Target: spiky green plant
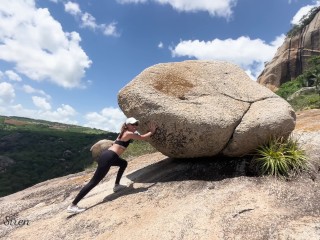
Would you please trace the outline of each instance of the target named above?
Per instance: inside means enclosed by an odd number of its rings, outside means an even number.
[[[290,164],[291,172],[295,174],[300,172],[304,170],[306,170],[310,168],[310,164],[305,154],[305,151],[300,148],[299,148],[297,140],[291,137],[286,140],[286,155],[288,159]]]
[[[309,164],[304,151],[299,148],[297,140],[295,140],[291,137],[287,138],[281,137],[272,137],[267,143],[257,148],[256,152],[256,156],[253,160],[253,164],[256,168],[259,173],[263,174],[271,175],[277,177],[286,177],[297,174],[304,170],[308,169]]]

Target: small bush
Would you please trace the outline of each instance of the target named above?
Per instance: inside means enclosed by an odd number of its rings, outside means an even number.
[[[304,85],[303,78],[299,78],[299,77],[294,80],[287,82],[281,85],[279,89],[276,92],[276,94],[280,96],[285,99],[286,99],[291,95],[303,87],[304,87]]]
[[[320,107],[320,97],[318,94],[314,93],[312,94],[301,95],[301,96],[290,101],[288,101],[291,105],[295,111],[303,110],[308,109],[319,109]]]
[[[271,175],[277,177],[287,177],[299,174],[300,172],[309,169],[309,163],[303,150],[299,148],[297,141],[291,137],[287,138],[281,137],[272,137],[267,143],[259,147],[256,151],[257,153],[253,159],[252,163],[254,167],[259,174],[265,175]]]

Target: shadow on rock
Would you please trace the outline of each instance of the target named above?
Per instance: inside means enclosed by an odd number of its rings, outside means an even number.
[[[86,211],[99,205],[107,202],[112,201],[123,196],[130,195],[130,194],[134,194],[147,191],[149,187],[151,187],[155,184],[151,184],[150,186],[146,187],[142,187],[138,188],[128,187],[128,188],[118,192],[114,193],[111,194],[106,196],[102,201],[94,205],[87,208]],[[78,213],[67,216],[69,217],[66,218],[69,219],[80,213]]]
[[[243,176],[251,176],[254,174],[250,170],[249,161],[251,157],[237,158],[229,158],[222,156],[217,157],[196,158],[190,159],[180,159],[166,158],[161,161],[138,170],[127,175],[127,177],[135,182],[146,183],[160,182],[177,181],[197,180],[212,181],[217,181],[229,178]]]
[[[142,187],[138,188],[128,187],[128,188],[116,193],[111,194],[105,197],[101,203],[106,203],[104,202],[112,201],[120,197],[132,194],[134,194],[147,191],[150,186],[148,187]],[[153,183],[152,185],[154,185]]]

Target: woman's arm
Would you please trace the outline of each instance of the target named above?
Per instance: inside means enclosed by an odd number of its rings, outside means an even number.
[[[148,132],[144,134],[140,135],[130,132],[126,132],[125,137],[125,138],[137,140],[145,140],[149,138],[149,137],[153,135],[156,129],[156,125],[153,123],[151,123],[147,126],[149,126],[149,132]]]

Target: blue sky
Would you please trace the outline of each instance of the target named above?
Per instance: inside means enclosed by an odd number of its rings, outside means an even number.
[[[0,115],[11,116],[20,116],[92,127],[117,132],[125,118],[118,106],[117,99],[118,92],[137,75],[146,68],[155,64],[167,62],[176,62],[192,59],[221,60],[233,62],[241,67],[254,81],[262,70],[265,62],[271,60],[277,49],[282,43],[286,34],[299,19],[313,7],[319,5],[320,1],[310,0],[147,0],[89,0],[85,1],[73,0],[0,0]]]

